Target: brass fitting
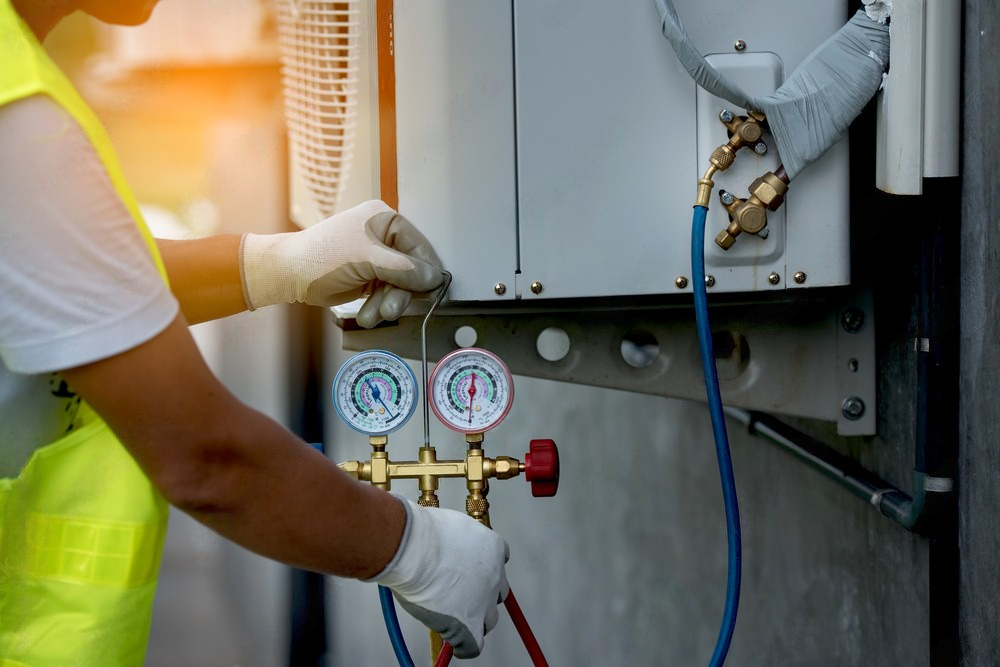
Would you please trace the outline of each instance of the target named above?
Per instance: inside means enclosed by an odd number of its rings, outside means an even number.
[[[417,461],[394,462],[389,459],[386,450],[386,441],[384,437],[370,439],[373,451],[369,462],[348,461],[338,465],[344,472],[354,478],[389,491],[393,479],[416,479],[421,493],[417,504],[432,507],[439,507],[437,493],[440,478],[464,478],[468,489],[467,514],[489,527],[489,504],[486,498],[489,490],[489,478],[510,479],[526,471],[526,465],[513,457],[503,456],[492,459],[485,456],[483,448],[483,434],[468,434],[466,438],[468,449],[464,460],[437,460],[434,446],[420,447]]]
[[[717,236],[715,242],[724,250],[731,248],[739,234],[745,232],[756,235],[767,226],[767,210],[776,211],[783,202],[789,186],[771,171],[765,174],[753,180],[749,187],[750,196],[745,200],[733,197],[731,202],[723,203],[731,218],[731,224]]]
[[[711,192],[715,184],[712,178],[716,172],[724,171],[732,165],[736,158],[736,152],[744,146],[757,144],[762,136],[765,116],[757,112],[750,111],[747,116],[736,116],[728,111],[723,111],[720,115],[720,120],[727,128],[730,134],[728,142],[715,149],[709,158],[710,166],[698,183],[695,206],[701,206],[708,207]]]
[[[365,481],[371,481],[364,478],[363,471],[364,464],[359,461],[348,461],[338,465],[347,474],[355,479]]]
[[[729,144],[735,150],[747,145],[754,145],[759,141],[763,133],[762,124],[766,117],[758,112],[750,111],[747,116],[740,116],[730,115],[728,121],[725,116],[720,116],[720,121],[726,125],[731,135]]]

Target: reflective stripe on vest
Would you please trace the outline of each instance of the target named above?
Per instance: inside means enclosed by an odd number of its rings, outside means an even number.
[[[83,404],[76,428],[68,435],[37,450],[16,479],[0,479],[0,667],[137,666],[143,663],[159,564],[166,529],[167,505],[114,435],[90,408]],[[80,124],[103,162],[115,188],[137,224],[164,279],[165,271],[154,241],[141,218],[136,201],[128,189],[104,129],[62,72],[54,65],[7,0],[0,2],[0,106],[38,93],[50,96]]]

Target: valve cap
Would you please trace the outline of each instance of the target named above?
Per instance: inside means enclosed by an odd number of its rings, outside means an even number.
[[[530,451],[525,454],[525,478],[531,485],[531,489],[533,497],[550,497],[555,495],[558,487],[559,477],[559,461],[558,452],[555,442],[550,439],[532,439],[529,446]]]

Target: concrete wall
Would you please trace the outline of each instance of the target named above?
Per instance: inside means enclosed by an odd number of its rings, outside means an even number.
[[[997,240],[997,216],[1000,211],[1000,184],[995,165],[1000,143],[992,123],[1000,100],[1000,69],[996,57],[996,42],[1000,25],[1000,6],[992,0],[966,0],[965,32],[964,127],[963,154],[961,316],[960,445],[960,471],[961,627],[965,665],[994,665],[1000,663],[1000,606],[996,600],[1000,584],[1000,536],[996,529],[996,508],[1000,506],[1000,391],[1000,324],[997,286],[1000,282],[1000,244]]]

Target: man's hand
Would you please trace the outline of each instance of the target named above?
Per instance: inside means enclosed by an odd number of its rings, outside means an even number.
[[[283,302],[299,302],[328,307],[348,302],[364,296],[368,297],[357,316],[359,325],[371,327],[383,320],[393,320],[401,315],[415,293],[433,290],[443,282],[441,263],[427,239],[405,218],[380,201],[372,200],[337,214],[309,228],[296,232],[265,235],[245,234],[240,247],[240,274],[247,306],[252,309]]]
[[[507,544],[496,533],[463,514],[452,510],[420,507],[411,501],[400,498],[407,510],[407,523],[400,546],[394,558],[382,572],[370,580],[390,588],[403,608],[453,646],[457,658],[471,658],[480,654],[484,641],[484,635],[494,628],[499,618],[498,606],[506,596],[509,590],[504,567],[509,554]]]

